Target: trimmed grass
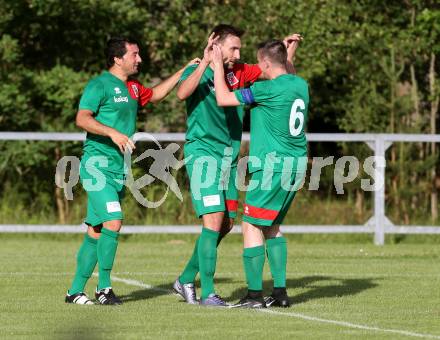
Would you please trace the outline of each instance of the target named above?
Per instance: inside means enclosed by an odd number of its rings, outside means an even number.
[[[0,289],[3,293],[0,302],[0,334],[2,338],[87,338],[91,339],[126,338],[188,338],[205,337],[216,338],[239,337],[243,338],[352,339],[391,339],[412,337],[401,333],[363,329],[302,319],[301,315],[378,328],[440,336],[440,280],[439,265],[440,249],[437,245],[421,244],[402,244],[379,247],[364,243],[331,244],[323,243],[300,244],[294,236],[289,236],[288,291],[294,304],[291,309],[272,309],[288,315],[270,314],[256,311],[217,309],[186,305],[177,297],[161,290],[153,290],[118,282],[113,283],[115,291],[126,302],[120,307],[66,305],[63,300],[74,271],[75,255],[81,241],[78,236],[63,235],[31,237],[23,235],[0,235],[1,245]],[[134,280],[163,289],[169,289],[190,255],[195,235],[136,235],[123,238],[120,243],[113,276],[124,279]],[[235,302],[245,292],[245,282],[242,269],[240,236],[229,236],[220,246],[216,280],[217,292],[231,302]],[[266,292],[270,292],[271,286],[270,272],[266,261],[264,278]],[[97,277],[92,277],[86,289],[92,296]]]

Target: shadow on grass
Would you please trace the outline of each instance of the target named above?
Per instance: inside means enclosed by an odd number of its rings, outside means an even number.
[[[345,296],[355,295],[368,289],[374,288],[379,285],[374,282],[377,279],[355,279],[343,279],[335,277],[325,276],[307,276],[299,279],[288,279],[286,283],[287,287],[290,291],[290,299],[292,303],[297,304],[304,303],[311,300],[323,298],[333,298]],[[225,299],[229,301],[241,299],[247,292],[247,288],[243,287],[235,290],[230,296]],[[272,286],[272,280],[267,280],[263,282],[263,289],[267,294],[270,294]],[[306,289],[306,291],[297,295],[292,294],[292,289]]]
[[[146,289],[142,289],[131,292],[129,294],[118,296],[124,302],[132,302],[141,300],[145,300],[174,293],[172,288],[174,281],[160,285],[154,286],[154,288]],[[214,280],[216,284],[226,283],[230,283],[234,280],[230,278],[219,278]],[[199,288],[200,286],[200,282],[196,280],[196,287]],[[178,300],[184,301],[183,299],[179,297]]]
[[[334,298],[355,295],[363,291],[377,287],[379,285],[373,281],[377,279],[359,279],[355,278],[351,279],[333,277],[329,276],[308,276],[296,279],[288,279],[286,283],[289,291],[292,304],[301,304],[311,300],[323,298]],[[155,286],[150,289],[142,289],[134,291],[126,295],[120,296],[121,300],[125,302],[132,302],[141,300],[145,300],[171,294],[173,293],[172,288],[174,281],[164,284]],[[233,291],[231,295],[224,299],[231,302],[241,299],[247,292],[247,288],[243,287]],[[272,287],[272,280],[267,280],[263,282],[263,289],[266,295],[270,294]],[[230,283],[234,281],[232,278],[217,278],[215,281],[216,285],[224,283]],[[295,289],[307,290],[295,296]],[[197,280],[196,287],[200,288],[200,284]],[[179,296],[178,300],[185,302]]]

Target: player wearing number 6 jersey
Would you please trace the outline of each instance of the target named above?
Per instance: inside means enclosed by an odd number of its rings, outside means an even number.
[[[280,233],[280,226],[294,198],[297,189],[304,176],[307,156],[307,144],[304,128],[306,123],[309,99],[308,86],[305,80],[293,74],[289,74],[286,65],[287,49],[293,48],[276,39],[260,44],[257,55],[258,63],[265,81],[257,82],[248,89],[243,89],[230,92],[225,84],[221,59],[221,50],[214,46],[214,63],[215,67],[214,80],[218,106],[236,106],[244,104],[253,105],[251,110],[250,153],[249,170],[254,187],[246,193],[242,228],[244,239],[243,261],[248,287],[248,294],[235,307],[262,308],[269,306],[287,307],[290,305],[286,290],[286,273],[287,251],[286,239]],[[272,295],[264,299],[262,293],[262,277],[265,257],[266,250],[274,283],[274,287]],[[264,243],[266,238],[266,249]]]

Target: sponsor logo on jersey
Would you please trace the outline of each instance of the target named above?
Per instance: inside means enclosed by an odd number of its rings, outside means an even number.
[[[213,195],[205,196],[203,198],[203,203],[205,207],[215,206],[220,205],[220,197],[217,193],[217,195]]]
[[[106,204],[108,214],[109,213],[118,212],[122,211],[121,210],[120,202],[116,201],[111,201],[113,202],[107,202]]]
[[[249,208],[246,204],[244,207],[244,214],[248,215],[249,213]]]
[[[119,87],[115,87],[114,90],[116,94],[121,94],[121,91]]]
[[[140,97],[139,96],[139,92],[138,88],[136,84],[132,84],[132,86],[131,84],[132,90],[136,98]]]
[[[226,76],[227,80],[231,87],[232,86],[233,86],[239,83],[239,81],[233,72],[228,72]]]
[[[123,102],[127,102],[128,104],[128,97],[120,97],[122,96],[118,97],[114,96],[114,102],[116,103]]]

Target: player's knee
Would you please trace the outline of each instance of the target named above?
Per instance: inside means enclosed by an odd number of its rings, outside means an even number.
[[[243,223],[242,228],[242,233],[245,239],[253,239],[257,236],[255,235],[259,236],[261,232],[259,228],[258,227],[251,224],[245,223]]]
[[[242,234],[244,235],[246,234],[248,229],[248,225],[244,223],[243,223],[241,227]]]
[[[99,236],[100,238],[102,228],[102,224],[98,224],[100,225],[92,226],[88,226],[87,232],[90,237],[95,239],[99,239]]]
[[[232,230],[234,223],[234,219],[232,218],[224,218],[222,225],[222,232],[224,233],[228,233]]]
[[[211,213],[203,215],[202,220],[203,218],[203,225],[208,228],[218,232],[222,228],[224,216],[224,212],[214,212],[216,213]]]
[[[280,227],[279,225],[276,225],[266,228],[263,229],[263,233],[266,239],[281,237],[282,235],[280,231]]]
[[[119,232],[121,228],[122,224],[122,221],[120,220],[111,220],[113,221],[108,221],[103,223],[104,228],[105,228],[112,231]]]

